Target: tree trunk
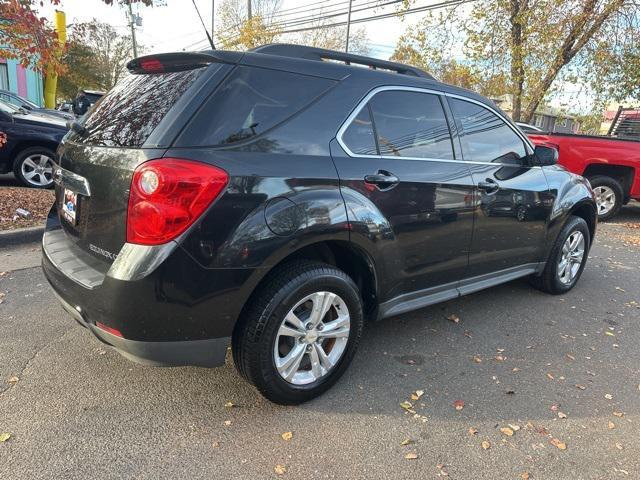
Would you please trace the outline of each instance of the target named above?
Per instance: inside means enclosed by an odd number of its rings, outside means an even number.
[[[520,4],[520,0],[510,0],[511,47],[511,70],[512,92],[512,119],[515,121],[520,121],[522,104],[522,98],[524,82],[523,41],[522,22],[522,14],[527,6],[527,0],[524,0],[523,5]]]
[[[532,92],[529,103],[526,108],[523,115],[525,121],[529,122],[535,113],[541,102],[562,68],[570,62],[575,56],[597,32],[605,21],[624,4],[625,0],[615,0],[610,2],[603,10],[600,14],[595,15],[595,11],[597,4],[597,0],[588,0],[585,4],[580,18],[576,22],[568,34],[556,56],[556,58],[541,82]],[[587,24],[592,21],[591,26],[587,28]]]

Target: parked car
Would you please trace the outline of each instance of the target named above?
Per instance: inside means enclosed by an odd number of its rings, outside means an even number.
[[[6,134],[7,142],[0,150],[0,173],[7,173],[13,171],[17,179],[26,186],[37,188],[47,188],[53,186],[53,170],[56,157],[55,150],[68,129],[64,120],[46,115],[38,115],[21,108],[17,108],[10,104],[0,101],[0,131]]]
[[[556,150],[542,146],[536,147],[492,102],[472,92],[438,82],[425,72],[400,64],[309,47],[270,44],[245,53],[218,51],[153,55],[128,62],[130,73],[76,126],[59,148],[60,166],[56,174],[56,203],[50,214],[43,240],[43,271],[66,311],[99,338],[131,359],[154,365],[222,365],[229,342],[238,372],[274,403],[296,404],[318,396],[336,382],[353,359],[365,322],[400,314],[521,277],[530,277],[535,287],[557,295],[572,289],[582,273],[596,228],[596,204],[587,181],[555,165]],[[499,194],[503,215],[484,213]]]
[[[529,138],[537,145],[551,145],[559,150],[559,163],[570,171],[588,178],[595,193],[597,199],[599,219],[604,221],[614,217],[623,205],[627,204],[631,199],[640,200],[640,140],[624,139],[615,137],[552,133],[529,134]]]
[[[64,119],[65,120],[71,120],[75,118],[74,116],[57,110],[40,107],[36,104],[10,91],[0,89],[0,100],[10,104],[18,108],[22,108],[26,110],[30,113],[38,114],[42,114]]]
[[[516,125],[525,133],[531,133],[542,132],[543,130],[533,125],[521,122],[515,122]]]

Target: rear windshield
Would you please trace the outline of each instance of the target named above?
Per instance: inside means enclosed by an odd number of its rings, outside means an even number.
[[[337,82],[328,79],[262,68],[239,66],[231,74],[201,108],[177,142],[178,146],[224,146],[248,140],[276,126],[301,110]]]
[[[79,122],[86,130],[81,134],[74,131],[70,132],[69,140],[78,143],[100,146],[115,147],[141,147],[149,136],[171,108],[201,73],[203,68],[170,73],[135,75],[129,75],[122,80],[102,98],[88,114]]]

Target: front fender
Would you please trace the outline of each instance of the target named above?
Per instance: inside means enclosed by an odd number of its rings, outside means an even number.
[[[545,168],[545,174],[547,178],[553,203],[548,221],[546,249],[544,258],[548,257],[557,237],[569,216],[577,212],[584,216],[586,211],[591,219],[590,226],[592,238],[595,233],[595,226],[597,222],[597,211],[595,195],[588,181],[584,177],[568,172],[564,168],[557,166]]]

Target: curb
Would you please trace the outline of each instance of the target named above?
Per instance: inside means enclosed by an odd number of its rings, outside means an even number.
[[[40,242],[44,232],[44,226],[40,226],[36,227],[30,227],[4,231],[0,231],[0,248],[17,245],[31,243]]]

